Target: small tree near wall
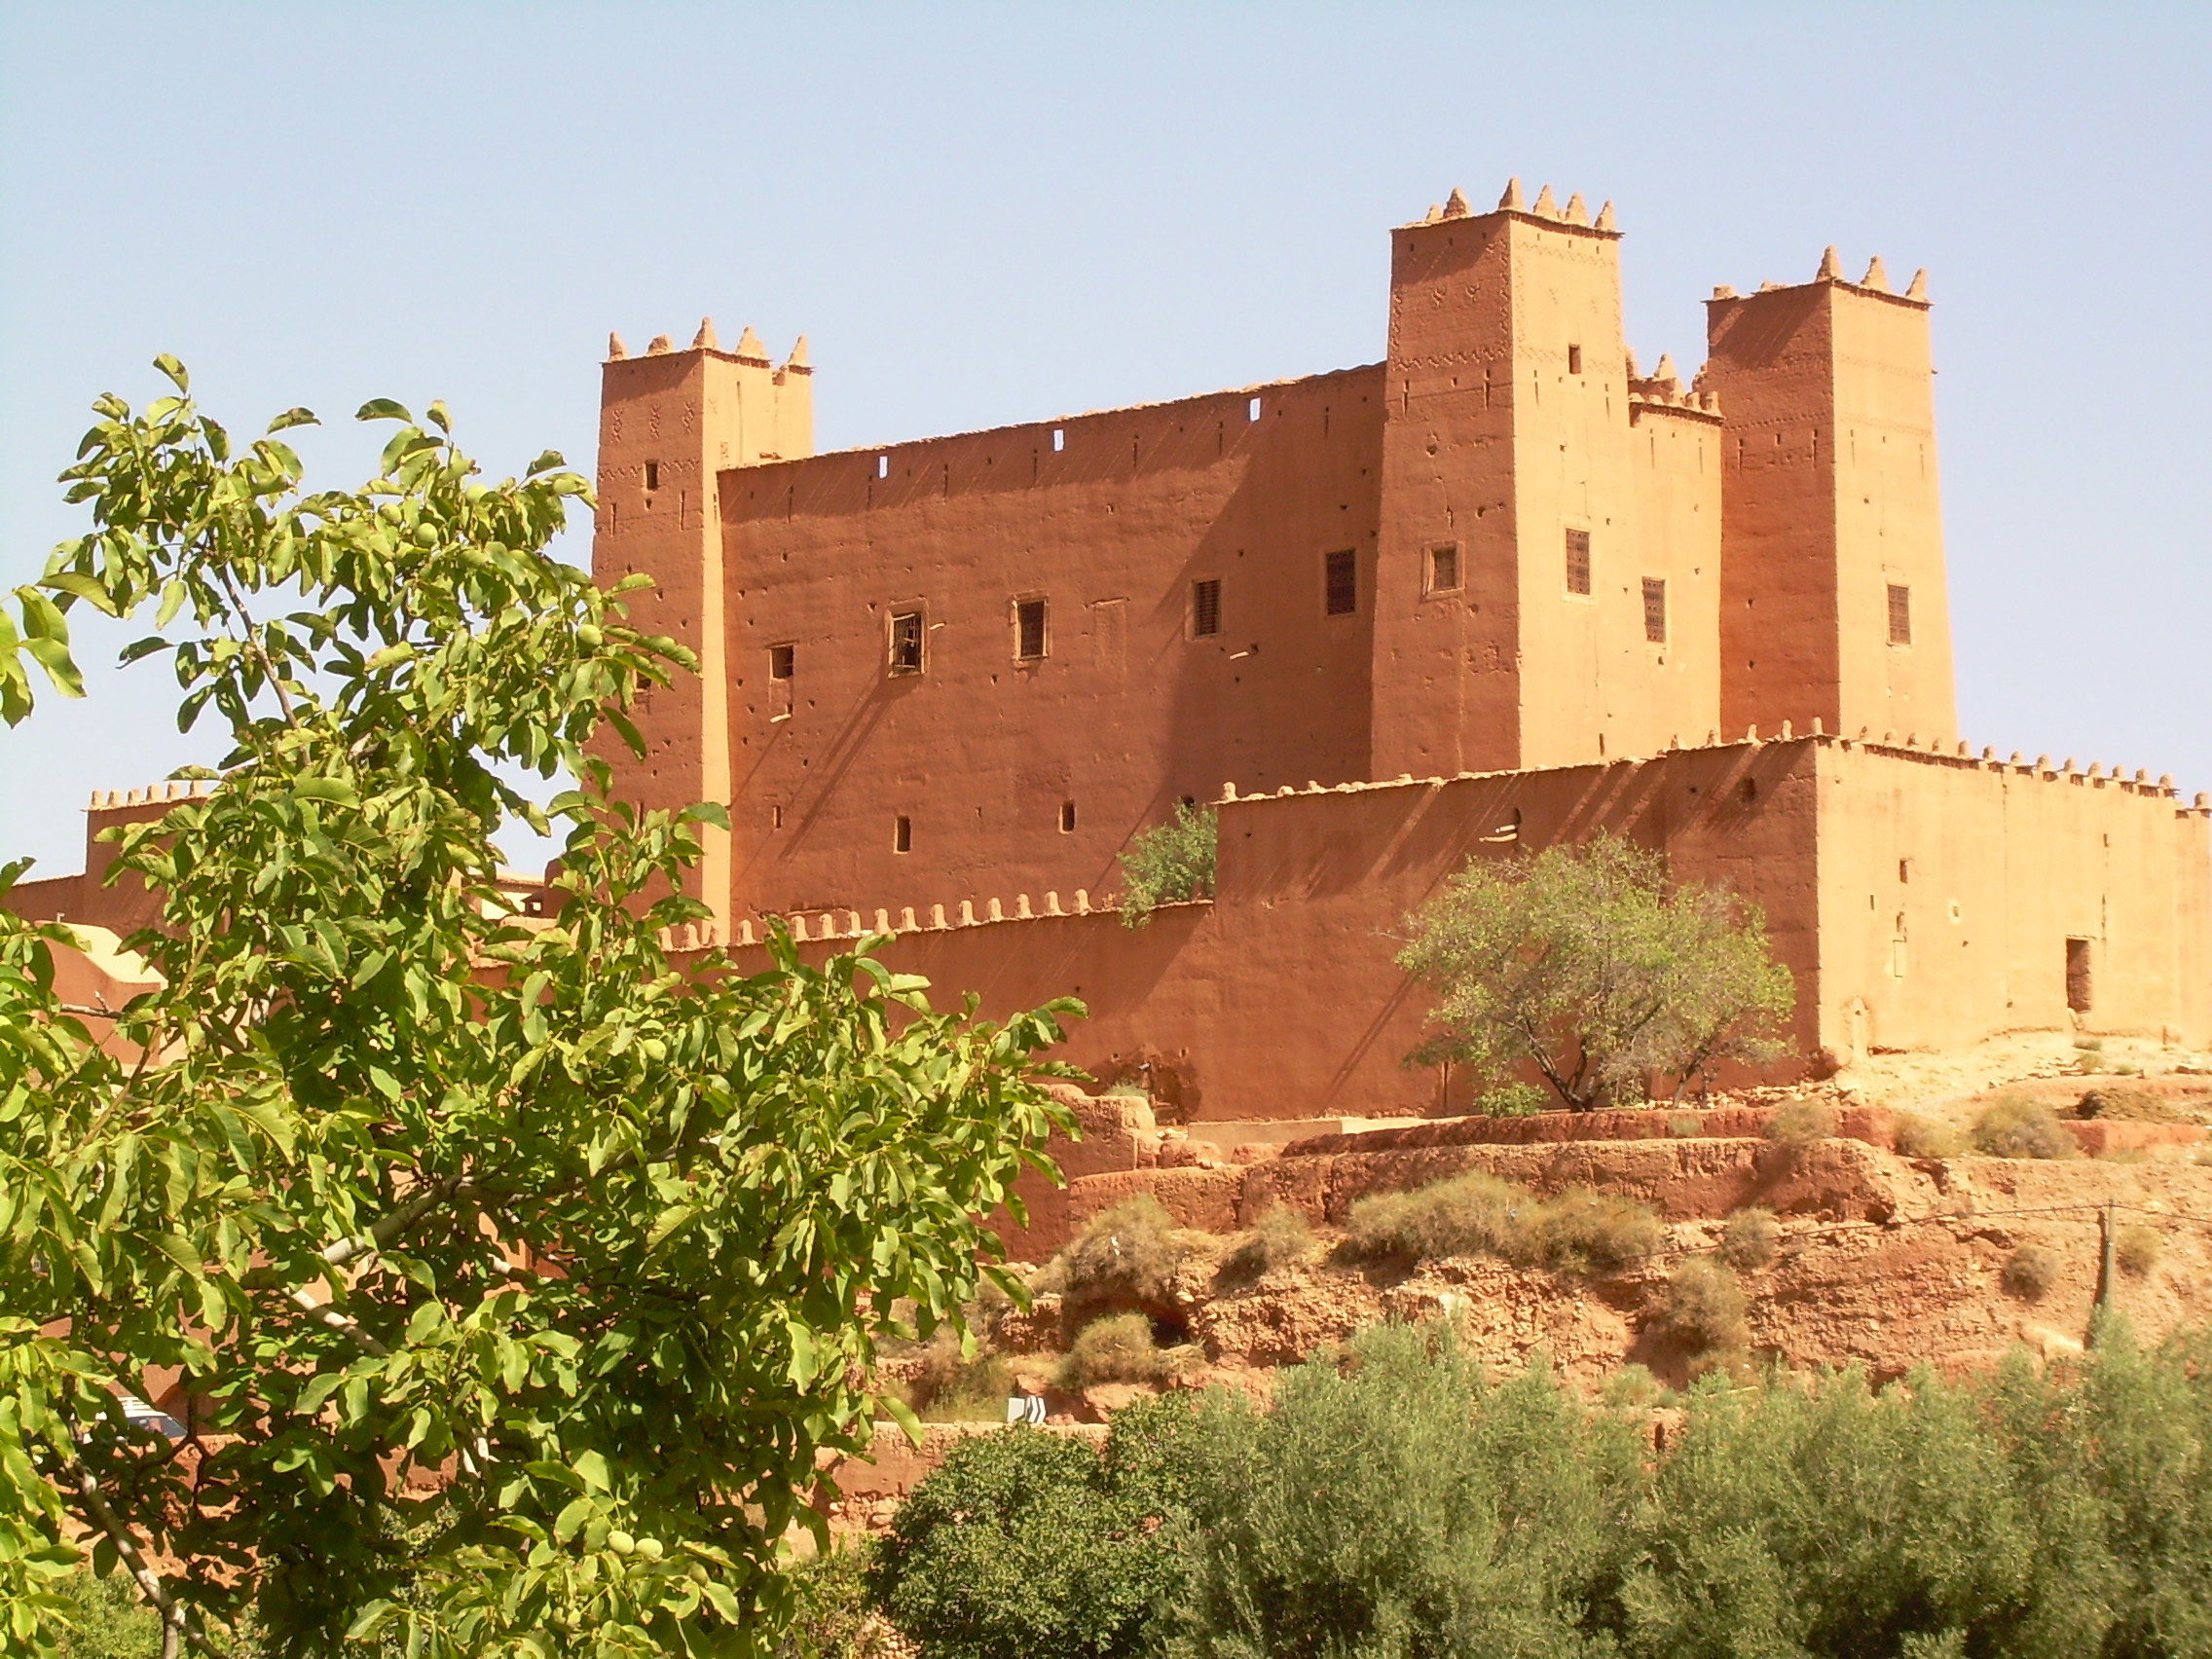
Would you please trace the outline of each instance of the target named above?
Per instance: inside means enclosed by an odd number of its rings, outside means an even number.
[[[1773,1035],[1793,1000],[1791,975],[1773,960],[1759,910],[1722,890],[1694,884],[1670,887],[1660,858],[1609,837],[1580,848],[1557,847],[1507,864],[1471,860],[1438,896],[1407,917],[1413,940],[1399,955],[1400,966],[1438,993],[1435,1036],[1409,1056],[1409,1063],[1458,1062],[1493,1079],[1531,1062],[1569,1108],[1582,1111],[1641,1097],[1653,1079],[1699,1086],[1722,1060],[1765,1060],[1781,1052]]]
[[[1215,809],[1180,802],[1171,821],[1136,834],[1121,857],[1125,885],[1121,909],[1124,926],[1133,928],[1145,925],[1154,909],[1161,903],[1185,902],[1213,893],[1218,840],[1218,824]]]

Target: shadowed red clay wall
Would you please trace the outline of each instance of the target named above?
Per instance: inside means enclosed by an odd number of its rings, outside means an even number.
[[[1219,895],[1213,903],[1168,907],[1134,931],[1108,913],[1013,919],[1049,903],[1043,894],[998,897],[1009,920],[935,929],[901,933],[883,957],[949,991],[976,990],[992,1015],[1073,994],[1091,1010],[1072,1030],[1065,1056],[1108,1081],[1149,1066],[1157,1094],[1187,1118],[1228,1120],[1433,1113],[1465,1108],[1465,1083],[1440,1094],[1438,1074],[1400,1063],[1422,1037],[1429,997],[1395,967],[1404,917],[1466,861],[1613,833],[1664,852],[1675,879],[1723,885],[1758,905],[1796,988],[1788,1074],[1823,1049],[1962,1045],[2009,1028],[2066,1024],[2068,939],[2128,967],[2098,977],[2085,1029],[2212,1034],[2212,844],[2204,809],[2184,807],[2156,785],[2052,777],[1960,757],[1799,738],[1678,752],[1646,760],[1240,799],[1222,804]],[[1889,948],[1900,906],[1908,934],[1935,937],[1899,954]],[[833,915],[837,930],[873,924],[874,908]],[[905,899],[887,894],[886,916],[898,927]],[[1518,840],[1493,838],[1518,821]]]

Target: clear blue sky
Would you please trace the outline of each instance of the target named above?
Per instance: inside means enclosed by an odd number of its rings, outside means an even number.
[[[1377,359],[1383,344],[1386,231],[1461,183],[1481,205],[1513,174],[1619,204],[1633,347],[1695,367],[1711,287],[1807,278],[1831,241],[1854,274],[1877,251],[1899,280],[1930,267],[1962,723],[1971,741],[2173,772],[2186,790],[2212,789],[2212,477],[2206,454],[2212,257],[2212,7],[2127,5],[921,6],[185,4],[9,3],[0,23],[0,583],[23,580],[77,521],[53,485],[102,388],[150,398],[155,351],[183,355],[215,414],[241,428],[296,402],[341,417],[371,395],[450,400],[465,442],[502,470],[551,445],[589,465],[604,340],[754,324],[776,350],[811,336],[821,446],[831,449],[1159,398]],[[53,703],[0,742],[0,856],[32,852],[49,874],[78,867],[83,798],[208,756],[172,731],[173,687],[155,666],[95,675],[86,703]],[[333,483],[366,476],[368,451],[347,430],[309,449]]]

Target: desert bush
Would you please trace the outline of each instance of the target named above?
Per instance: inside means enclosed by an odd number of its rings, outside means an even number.
[[[1518,1265],[1575,1271],[1620,1267],[1655,1248],[1664,1231],[1648,1207],[1611,1195],[1572,1188],[1548,1200],[1492,1175],[1474,1172],[1409,1193],[1375,1195],[1354,1203],[1347,1228],[1347,1244],[1354,1255],[1414,1261],[1459,1255],[1493,1255]]]
[[[1663,860],[1619,840],[1604,836],[1582,848],[1557,846],[1510,863],[1472,858],[1440,894],[1406,918],[1411,940],[1397,961],[1439,996],[1431,1017],[1439,1033],[1409,1056],[1409,1063],[1460,1062],[1493,1078],[1531,1064],[1570,1109],[1584,1110],[1642,1096],[1649,1078],[1700,1079],[1723,1059],[1767,1059],[1780,1050],[1773,1036],[1792,1000],[1791,975],[1771,959],[1762,915],[1723,890],[1692,884],[1670,887]]]
[[[1528,1117],[1553,1108],[1560,1103],[1549,1091],[1535,1085],[1513,1080],[1484,1091],[1473,1103],[1477,1115],[1496,1118]]]
[[[923,1420],[940,1422],[987,1420],[1004,1421],[1005,1402],[1013,1390],[1014,1361],[979,1339],[971,1353],[963,1355],[960,1335],[949,1327],[940,1327],[925,1350],[920,1367],[904,1391],[908,1404]]]
[[[2083,1092],[2075,1111],[2082,1119],[2102,1119],[2167,1124],[2184,1124],[2196,1122],[2194,1115],[2178,1107],[2153,1087],[2142,1083],[2107,1084]]]
[[[1673,1268],[1652,1310],[1650,1327],[1692,1356],[1738,1351],[1749,1347],[1748,1300],[1727,1264],[1706,1257],[1690,1257]]]
[[[1986,1156],[2016,1159],[2062,1159],[2077,1156],[2078,1146],[2050,1108],[2025,1095],[2008,1094],[1996,1098],[1977,1115],[1971,1133],[1974,1148]]]
[[[1703,1119],[1700,1113],[1684,1110],[1671,1112],[1668,1119],[1668,1131],[1671,1138],[1697,1138],[1703,1135],[1704,1127]]]
[[[1218,838],[1217,813],[1213,807],[1180,803],[1170,821],[1136,834],[1120,857],[1124,877],[1121,916],[1124,927],[1143,926],[1159,904],[1183,902],[1211,894],[1214,885]]]
[[[1549,1200],[1539,1200],[1525,1221],[1518,1239],[1509,1240],[1508,1260],[1568,1272],[1602,1271],[1620,1268],[1656,1250],[1665,1233],[1656,1215],[1647,1206],[1615,1195],[1570,1188]]]
[[[1093,1216],[1041,1272],[1036,1288],[1062,1292],[1073,1305],[1120,1300],[1159,1303],[1170,1297],[1174,1275],[1187,1254],[1172,1217],[1152,1194],[1140,1194]]]
[[[1774,1260],[1779,1248],[1780,1226],[1772,1212],[1761,1207],[1749,1207],[1732,1213],[1724,1223],[1719,1247],[1720,1255],[1730,1267],[1739,1271],[1752,1271],[1766,1267]]]
[[[1312,1230],[1301,1212],[1279,1204],[1264,1213],[1254,1225],[1237,1238],[1225,1257],[1222,1270],[1233,1277],[1255,1278],[1273,1269],[1301,1262],[1311,1256],[1315,1243]]]
[[[1255,1659],[1259,1656],[1563,1655],[1583,1652],[1577,1634],[1589,1602],[1613,1572],[1639,1476],[1638,1437],[1623,1419],[1588,1411],[1547,1372],[1537,1368],[1493,1387],[1439,1327],[1383,1326],[1362,1334],[1345,1357],[1282,1373],[1272,1412],[1224,1397],[1206,1407],[1212,1454],[1195,1487],[1189,1538],[1190,1583],[1179,1645],[1195,1659]]]
[[[2115,1261],[2120,1269],[2132,1276],[2143,1276],[2151,1272],[2161,1254],[2163,1241],[2157,1229],[2142,1225],[2131,1225],[2120,1230],[2115,1240]]]
[[[1116,1415],[1103,1457],[1085,1443],[1024,1426],[966,1441],[918,1485],[902,1507],[866,1576],[875,1602],[929,1659],[1125,1659],[1148,1649],[1156,1613],[1172,1600],[1185,1574],[1179,1530],[1166,1525],[1180,1513],[1187,1477],[1190,1408],[1180,1402],[1148,1402]]]
[[[1796,1096],[1784,1101],[1776,1108],[1765,1132],[1767,1140],[1789,1151],[1801,1151],[1822,1140],[1832,1137],[1835,1131],[1835,1113],[1827,1103],[1810,1096]]]
[[[2007,1260],[2000,1272],[2001,1285],[2009,1294],[2026,1301],[2039,1301],[2053,1288],[2061,1275],[2063,1263],[2057,1253],[2048,1247],[2027,1242],[2017,1247]]]
[[[1072,1390],[1102,1383],[1163,1382],[1194,1356],[1188,1348],[1160,1348],[1150,1320],[1141,1312],[1127,1311],[1093,1320],[1079,1332],[1057,1369],[1059,1385]]]
[[[1898,1152],[1904,1157],[1920,1159],[1947,1159],[1963,1156],[1968,1149],[1967,1139],[1955,1126],[1933,1118],[1908,1112],[1900,1112],[1896,1115],[1896,1143]]]
[[[874,1555],[872,1540],[864,1540],[791,1566],[784,1573],[791,1592],[791,1620],[773,1641],[772,1659],[893,1659],[890,1634],[868,1601],[867,1576]]]
[[[1632,1411],[1641,1411],[1665,1404],[1673,1397],[1672,1393],[1647,1367],[1640,1363],[1631,1362],[1623,1366],[1604,1382],[1600,1392],[1601,1403],[1613,1408]]]

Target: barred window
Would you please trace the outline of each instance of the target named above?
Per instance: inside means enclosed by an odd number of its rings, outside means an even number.
[[[1591,534],[1586,530],[1569,529],[1565,532],[1567,591],[1571,594],[1588,595],[1592,592]]]
[[[1030,660],[1042,658],[1047,654],[1047,602],[1041,598],[1016,602],[1016,654],[1019,659]]]
[[[1912,643],[1910,592],[1909,586],[1892,583],[1887,588],[1888,633],[1889,644],[1906,646]]]
[[[1642,582],[1643,617],[1646,638],[1649,643],[1664,644],[1667,638],[1667,615],[1666,583],[1664,579],[1646,577]]]
[[[1195,581],[1192,586],[1192,637],[1209,637],[1218,635],[1222,632],[1221,600],[1222,583],[1217,577]]]
[[[1358,596],[1355,552],[1350,549],[1327,553],[1325,564],[1325,612],[1331,616],[1356,613]]]

